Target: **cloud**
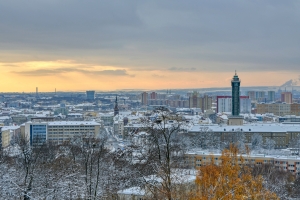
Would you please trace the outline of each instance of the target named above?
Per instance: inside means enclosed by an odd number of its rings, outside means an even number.
[[[166,76],[159,74],[152,74],[152,77],[157,78],[165,78]]]
[[[172,71],[183,71],[184,73],[184,71],[188,72],[192,71],[196,71],[196,68],[194,67],[181,68],[177,67],[172,67],[167,70]]]
[[[172,2],[161,0],[148,0],[144,1],[132,0],[75,1],[68,0],[62,1],[57,0],[43,1],[27,0],[29,1],[19,1],[17,7],[15,1],[0,1],[0,61],[18,59],[22,56],[29,60],[46,60],[69,59],[84,63],[95,64],[100,63],[107,66],[113,66],[117,68],[125,68],[131,71],[152,71],[157,70],[180,71],[199,71],[222,72],[238,70],[251,72],[265,70],[279,71],[283,69],[291,71],[299,71],[300,33],[300,2],[296,0],[287,1],[273,0],[261,1],[257,0],[251,1],[229,0],[225,1],[205,1],[191,0],[187,3],[181,0],[172,0]],[[126,72],[100,72],[100,74],[110,73],[125,74]],[[35,73],[48,74],[54,73],[46,70]],[[183,66],[198,66],[194,69],[181,67]],[[1,56],[8,52],[16,56]]]
[[[128,76],[133,77],[136,75],[129,75],[126,70],[122,70],[118,69],[120,70],[110,70],[94,71],[89,71],[89,73],[94,74],[94,73],[98,75],[102,75],[117,76]]]
[[[18,71],[12,71],[12,73],[25,76],[51,76],[69,73],[72,72],[76,72],[81,73],[87,75],[97,75],[116,76],[127,76],[134,77],[134,75],[132,75],[128,74],[126,70],[122,69],[110,70],[90,70],[74,68],[58,68],[56,69],[38,69],[34,70]]]

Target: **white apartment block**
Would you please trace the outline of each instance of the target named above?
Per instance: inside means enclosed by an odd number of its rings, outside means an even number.
[[[232,100],[231,96],[217,96],[217,111],[218,113],[227,112],[231,112],[232,110]],[[240,96],[240,113],[251,113],[251,98],[250,100],[248,96]]]
[[[53,122],[29,122],[25,123],[25,129],[22,129],[26,132],[20,134],[25,135],[26,140],[29,140],[31,145],[38,145],[46,141],[56,144],[60,144],[66,141],[68,141],[72,138],[76,136],[85,137],[93,137],[97,138],[100,133],[100,124],[92,121],[55,121]],[[38,141],[34,139],[38,139]]]

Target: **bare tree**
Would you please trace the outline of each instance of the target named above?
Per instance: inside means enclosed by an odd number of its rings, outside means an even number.
[[[95,138],[92,136],[87,135],[83,135],[73,138],[70,142],[70,150],[73,160],[73,162],[77,163],[81,163],[83,167],[82,168],[84,176],[84,180],[86,189],[86,199],[97,199],[99,196],[99,189],[101,174],[101,170],[104,168],[101,166],[105,159],[108,152],[104,147],[106,141],[106,137],[99,138]]]
[[[184,149],[187,150],[200,148],[203,149],[220,149],[221,143],[220,139],[220,135],[217,133],[215,133],[208,128],[210,127],[202,126],[204,127],[200,127],[199,132],[191,133],[182,133],[182,139],[184,146],[185,144]]]
[[[269,149],[269,151],[274,149],[276,142],[273,140],[269,138],[266,138],[265,147],[268,151]]]
[[[263,139],[261,135],[257,133],[254,133],[251,137],[251,142],[253,151],[254,150],[260,150],[262,147],[263,143]]]
[[[245,136],[244,132],[240,129],[232,129],[232,131],[224,133],[221,140],[222,140],[221,150],[222,149],[231,147],[229,146],[233,144],[242,152],[245,151],[246,147],[245,146]]]
[[[171,200],[173,197],[174,187],[175,185],[172,178],[172,169],[176,169],[184,164],[182,144],[182,138],[181,129],[184,123],[182,120],[181,116],[172,113],[168,110],[163,108],[159,108],[153,111],[152,116],[156,116],[152,119],[144,118],[143,121],[147,129],[147,145],[146,150],[140,152],[143,157],[146,158],[144,162],[147,163],[147,170],[140,173],[144,178],[146,186],[152,185],[149,188],[153,196],[157,198],[159,197]],[[153,179],[160,179],[159,184],[153,184]]]
[[[298,137],[295,137],[289,146],[289,147],[294,148],[297,150],[297,154],[300,155],[300,135],[296,136]]]

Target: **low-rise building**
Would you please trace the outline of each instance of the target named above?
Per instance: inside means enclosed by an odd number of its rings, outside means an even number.
[[[231,142],[235,140],[235,134],[239,132],[245,134],[245,143],[251,143],[251,139],[252,135],[256,133],[262,136],[263,141],[264,145],[267,139],[267,138],[275,141],[275,148],[280,149],[287,148],[296,138],[300,137],[300,124],[278,124],[280,123],[274,124],[253,124],[248,124],[237,126],[215,125],[194,125],[189,127],[188,132],[197,134],[201,133],[202,128],[205,127],[209,129],[211,134],[214,134],[214,137],[218,137],[221,142]],[[229,141],[230,137],[232,141]]]
[[[276,169],[285,170],[283,171],[288,171],[296,175],[300,175],[300,157],[296,156],[282,156],[276,155],[254,154],[241,154],[242,158],[243,159],[239,158],[238,161],[239,164],[252,165],[259,165],[257,166],[271,164],[275,166]],[[198,169],[202,166],[209,165],[213,161],[215,165],[220,165],[222,161],[221,158],[222,154],[220,153],[214,153],[203,151],[192,151],[185,154],[186,163],[191,167]]]
[[[15,142],[16,142],[16,140],[20,138],[20,126],[3,126],[2,129],[2,147],[5,148],[9,146],[11,144]]]
[[[8,129],[3,129],[2,127],[2,148],[5,148],[9,146],[11,141],[10,130]]]
[[[25,123],[24,133],[25,139],[29,141],[31,146],[41,145],[47,141],[56,144],[60,144],[66,141],[68,141],[75,136],[86,137],[98,137],[100,133],[100,124],[92,121],[55,121],[53,122],[29,122]]]
[[[112,126],[114,121],[114,114],[112,113],[101,113],[100,115],[100,119],[103,120],[104,126]]]
[[[272,103],[268,104],[262,103],[261,104],[257,104],[257,112],[258,114],[273,113],[273,114],[278,116],[293,115],[300,116],[300,104],[295,103],[291,104],[283,103]]]

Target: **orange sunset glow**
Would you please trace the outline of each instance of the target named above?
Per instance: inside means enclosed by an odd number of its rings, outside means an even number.
[[[242,80],[242,87],[251,86],[280,86],[290,80],[295,80],[294,85],[298,82],[300,72],[299,63],[299,32],[300,3],[282,3],[252,2],[200,2],[194,1],[187,4],[179,1],[168,2],[152,1],[120,1],[116,2],[110,1],[99,2],[89,1],[83,5],[79,2],[70,2],[52,1],[28,3],[20,1],[17,7],[13,2],[0,2],[0,59],[1,79],[0,92],[33,92],[37,86],[41,92],[52,92],[56,87],[58,91],[82,91],[86,90],[109,91],[127,89],[151,90],[158,89],[185,89],[223,87],[228,87],[231,77],[236,69]]]
[[[215,87],[227,87],[234,72],[223,72],[219,73],[203,71],[177,72],[173,72],[166,70],[140,71],[128,68],[122,68],[111,66],[91,66],[73,61],[63,60],[55,61],[37,61],[27,62],[5,63],[0,63],[1,73],[0,77],[2,81],[1,90],[5,92],[15,91],[20,92],[33,92],[38,85],[41,92],[53,92],[55,87],[60,91],[72,91],[92,89],[97,90],[106,91],[126,89],[143,89],[147,90],[162,89],[204,88]],[[282,83],[290,77],[294,77],[292,73],[284,72],[267,72],[239,72],[242,79],[243,86],[274,86]]]

